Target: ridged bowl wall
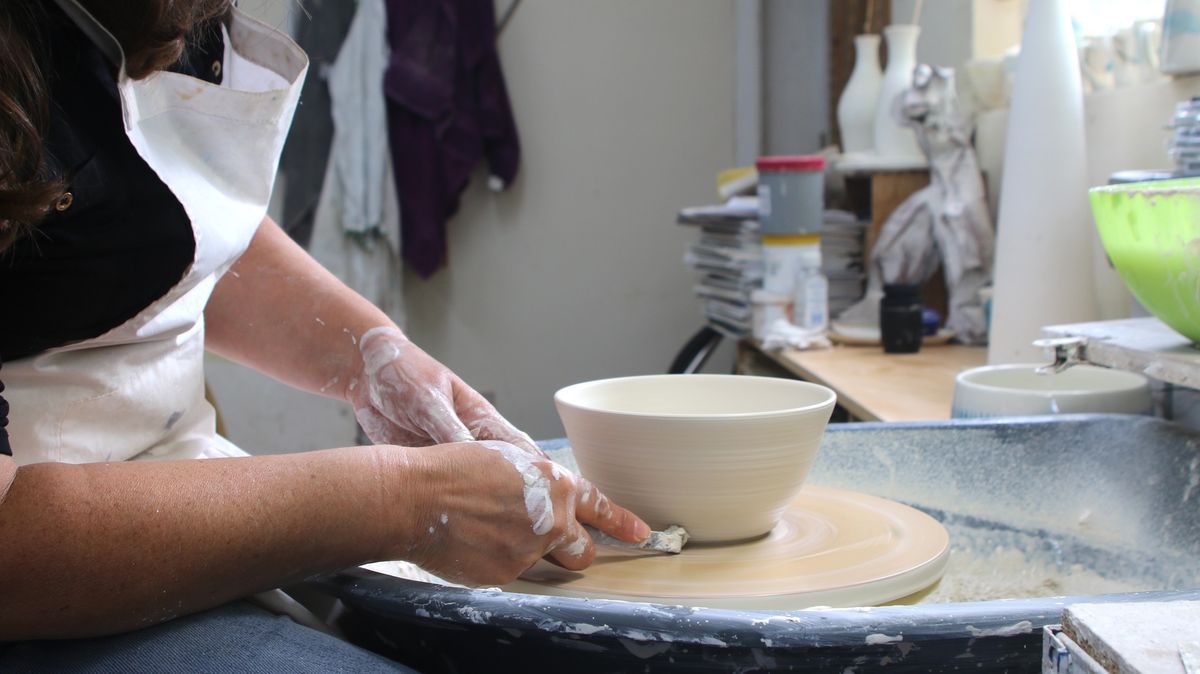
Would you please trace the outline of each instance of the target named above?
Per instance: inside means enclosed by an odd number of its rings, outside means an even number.
[[[560,389],[554,400],[583,476],[590,480],[615,502],[632,510],[658,530],[674,523],[685,527],[695,542],[731,541],[751,538],[770,532],[799,491],[817,454],[819,443],[837,398],[827,387],[789,379],[726,375],[652,375],[585,382]]]

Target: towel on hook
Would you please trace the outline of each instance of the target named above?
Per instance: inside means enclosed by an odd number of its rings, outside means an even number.
[[[389,134],[396,186],[401,205],[401,248],[404,259],[421,277],[429,277],[447,261],[446,221],[457,211],[459,198],[479,160],[487,158],[494,188],[508,187],[516,176],[520,153],[518,136],[496,47],[496,25],[492,0],[387,0],[388,38],[391,51],[383,86],[387,98]]]

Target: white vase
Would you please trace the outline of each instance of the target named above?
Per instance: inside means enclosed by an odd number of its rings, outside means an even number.
[[[1076,42],[1064,0],[1038,0],[1029,4],[1011,98],[998,218],[989,355],[989,363],[1040,362],[1048,357],[1030,343],[1042,336],[1043,326],[1097,320],[1098,314],[1096,287],[1092,267],[1095,234],[1088,201],[1087,159],[1081,77]]]
[[[920,28],[915,25],[894,25],[884,28],[883,32],[888,46],[888,63],[884,74],[874,120],[875,150],[879,156],[889,158],[910,158],[923,162],[924,156],[918,145],[915,133],[911,128],[900,125],[893,112],[897,97],[912,86],[913,74],[916,67],[916,49]]]
[[[838,103],[837,116],[841,137],[843,154],[871,153],[875,147],[875,118],[882,81],[882,73],[879,62],[879,35],[865,34],[855,37],[855,66]]]

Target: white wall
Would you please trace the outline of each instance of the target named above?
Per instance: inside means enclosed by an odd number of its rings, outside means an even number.
[[[974,27],[972,20],[973,3],[965,0],[924,0],[919,21],[921,33],[917,49],[917,62],[957,69],[973,57],[972,39]],[[916,0],[892,0],[892,24],[906,24],[912,22]]]
[[[829,48],[828,44],[830,0],[764,0],[762,10],[763,24],[764,154],[797,154],[816,152],[829,140]]]
[[[733,5],[725,2],[608,0],[588,2],[525,2],[501,39],[501,54],[525,153],[519,178],[509,193],[494,195],[482,187],[482,173],[477,175],[450,227],[450,264],[429,281],[405,278],[411,337],[482,391],[491,392],[500,411],[537,438],[561,434],[551,397],[558,387],[582,380],[620,375],[664,372],[677,349],[703,322],[691,289],[695,275],[682,265],[682,252],[696,232],[673,224],[678,207],[714,200],[716,172],[733,162],[733,64],[735,29]]]

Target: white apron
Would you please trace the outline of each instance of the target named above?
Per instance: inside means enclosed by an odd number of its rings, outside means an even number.
[[[9,433],[15,460],[21,465],[46,461],[75,463],[149,458],[179,459],[245,455],[241,450],[215,433],[215,413],[204,397],[204,308],[218,279],[247,247],[265,214],[280,154],[309,62],[302,50],[283,34],[236,11],[225,33],[224,83],[219,86],[185,75],[161,71],[139,81],[128,78],[119,44],[76,0],[55,0],[72,19],[120,68],[118,84],[126,133],[139,154],[176,196],[191,220],[196,243],[194,261],[176,286],[133,318],[101,336],[4,364],[2,374],[10,407]]]

